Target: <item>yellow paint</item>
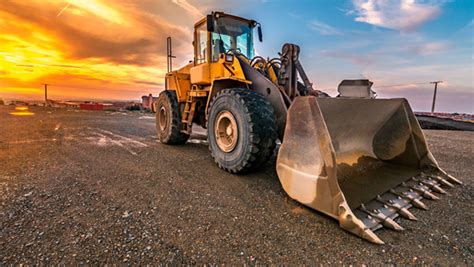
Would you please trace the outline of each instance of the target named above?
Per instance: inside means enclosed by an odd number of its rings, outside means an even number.
[[[210,68],[210,64],[208,63],[203,63],[191,68],[190,72],[191,78],[191,82],[192,84],[203,85],[209,85],[211,82],[209,70]]]
[[[190,74],[186,73],[183,69],[179,69],[181,70],[171,72],[167,74],[166,79],[167,79],[168,89],[177,91],[176,92],[177,98],[178,98],[178,102],[185,102],[186,100],[187,94],[191,89],[191,87]]]
[[[167,74],[168,89],[176,90],[179,102],[185,102],[187,94],[191,89],[191,85],[197,85],[206,88],[211,86],[215,80],[222,80],[229,79],[239,81],[246,83],[252,83],[247,81],[239,61],[235,56],[232,62],[226,62],[222,53],[217,62],[207,63],[200,64],[196,66],[189,64],[182,68]]]

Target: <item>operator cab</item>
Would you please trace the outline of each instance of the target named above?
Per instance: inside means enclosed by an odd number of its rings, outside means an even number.
[[[252,59],[254,55],[253,38],[253,29],[258,26],[258,33],[260,41],[262,40],[261,28],[257,22],[253,20],[249,20],[220,12],[213,12],[205,18],[195,24],[195,65],[206,63],[217,62],[221,53],[237,53],[243,55],[249,59]]]

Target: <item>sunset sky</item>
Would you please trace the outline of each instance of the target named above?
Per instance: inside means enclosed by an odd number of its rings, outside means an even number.
[[[50,99],[103,99],[138,100],[141,95],[150,93],[157,94],[163,89],[163,78],[166,71],[166,36],[172,36],[176,58],[174,66],[176,68],[192,59],[192,27],[193,23],[212,10],[224,11],[259,21],[263,25],[264,42],[256,45],[257,54],[267,57],[276,57],[285,41],[299,44],[302,50],[300,59],[315,87],[335,96],[338,82],[347,78],[368,78],[375,82],[374,88],[380,97],[407,97],[416,111],[429,111],[434,87],[429,81],[441,80],[445,81],[439,88],[437,111],[474,113],[473,56],[473,0],[336,0],[330,1],[302,0],[298,1],[264,0],[93,0],[0,0],[0,99],[43,99],[43,83],[49,84]]]

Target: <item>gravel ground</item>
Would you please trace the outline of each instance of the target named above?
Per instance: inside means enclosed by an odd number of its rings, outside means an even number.
[[[430,147],[442,168],[463,181],[464,185],[449,190],[449,196],[442,196],[440,201],[424,201],[429,207],[428,211],[411,209],[420,221],[401,220],[400,224],[407,230],[401,232],[383,230],[376,232],[387,244],[374,245],[340,229],[335,220],[307,208],[290,199],[281,188],[274,169],[274,161],[255,173],[244,175],[232,175],[218,169],[210,157],[206,141],[198,134],[183,146],[167,146],[158,143],[155,136],[154,119],[151,115],[135,113],[101,112],[31,108],[32,116],[17,116],[9,114],[15,109],[10,106],[0,106],[0,264],[79,264],[120,263],[143,264],[156,262],[194,264],[211,263],[244,264],[306,264],[373,263],[471,265],[473,261],[473,165],[474,132],[438,131],[426,131]]]

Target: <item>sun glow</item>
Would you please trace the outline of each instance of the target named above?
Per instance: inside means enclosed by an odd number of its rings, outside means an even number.
[[[107,21],[118,24],[125,25],[129,25],[129,23],[121,13],[97,0],[70,0],[69,3],[73,6],[91,13]]]
[[[79,0],[61,1],[0,1],[0,98],[10,99],[23,98],[40,101],[44,96],[44,84],[48,84],[48,96],[52,99],[98,99],[136,99],[146,93],[158,93],[163,87],[163,79],[166,71],[165,40],[167,36],[191,36],[187,29],[175,26],[148,12],[136,9],[132,3],[125,5],[119,1],[91,0]],[[191,47],[187,41],[186,47]],[[177,51],[183,51],[175,46]],[[183,56],[183,61],[189,59]]]

